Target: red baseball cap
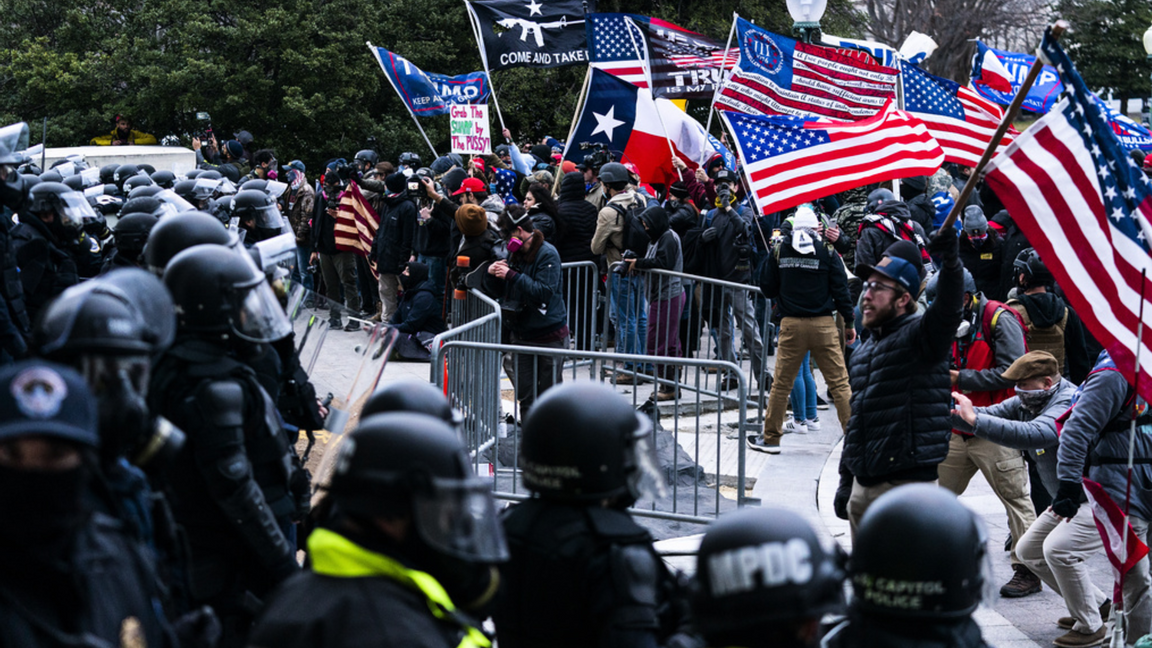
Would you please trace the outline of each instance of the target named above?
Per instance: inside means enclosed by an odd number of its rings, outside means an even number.
[[[452,194],[454,196],[466,193],[487,193],[487,187],[483,181],[478,178],[470,177],[464,180],[459,189]]]
[[[484,171],[486,167],[483,159],[479,158],[473,158],[472,162],[474,166],[481,171]]]

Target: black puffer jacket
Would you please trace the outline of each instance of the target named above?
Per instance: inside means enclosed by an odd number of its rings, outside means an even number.
[[[937,284],[937,297],[924,314],[901,315],[883,326],[871,330],[872,336],[852,353],[849,370],[852,391],[850,419],[844,445],[842,463],[864,487],[902,479],[929,481],[937,479],[937,466],[947,455],[950,436],[951,389],[949,375],[949,354],[954,334],[961,320],[963,295],[961,263],[955,259],[946,262]]]
[[[595,261],[599,256],[591,252],[591,240],[596,228],[598,211],[594,205],[585,199],[583,175],[578,172],[572,172],[565,175],[561,182],[557,205],[557,220],[561,222],[564,235],[555,243],[562,262]]]
[[[988,298],[997,301],[1005,301],[1007,297],[1007,290],[1002,290],[1001,274],[1002,268],[1002,244],[996,234],[990,232],[987,239],[977,248],[970,239],[967,232],[962,232],[959,238],[960,256],[962,264],[973,276],[978,290]]]
[[[385,211],[381,215],[379,228],[374,241],[371,258],[375,260],[379,274],[401,274],[412,253],[413,239],[417,216],[415,204],[403,194],[397,194],[384,197]]]

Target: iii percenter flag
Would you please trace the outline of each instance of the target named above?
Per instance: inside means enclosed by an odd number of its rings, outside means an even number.
[[[454,76],[424,72],[404,58],[384,48],[374,47],[373,51],[381,67],[411,112],[418,116],[442,115],[448,113],[452,104],[477,104],[486,102],[491,92],[486,73],[478,72]]]
[[[1040,47],[1058,73],[1068,93],[1050,112],[1021,134],[1005,152],[990,162],[985,178],[1046,264],[1095,338],[1101,342],[1125,377],[1134,375],[1137,321],[1142,299],[1152,298],[1152,258],[1148,249],[1152,234],[1152,180],[1142,173],[1109,128],[1103,109],[1093,98],[1062,48],[1047,32]],[[1152,356],[1152,302],[1145,301],[1141,372],[1139,385],[1141,396],[1152,401],[1152,376],[1149,372]],[[1142,271],[1148,272],[1142,285]]]
[[[468,0],[466,5],[479,27],[481,38],[481,53],[485,57],[490,71],[518,67],[532,67],[543,68],[586,63],[588,59],[584,21],[584,4],[579,0]],[[587,0],[587,11],[595,12],[595,0]]]
[[[921,120],[903,111],[895,110],[889,102],[875,117],[855,122],[834,122],[811,117],[748,115],[722,111],[721,115],[734,135],[743,164],[742,171],[764,215],[870,183],[915,176],[930,176],[939,169],[944,160],[944,152]]]
[[[888,100],[894,100],[898,70],[875,63],[867,51],[834,48],[802,43],[761,29],[742,19],[737,19],[737,31],[741,56],[739,62],[714,103],[719,109],[754,114],[820,115],[849,121],[870,117],[880,111]]]

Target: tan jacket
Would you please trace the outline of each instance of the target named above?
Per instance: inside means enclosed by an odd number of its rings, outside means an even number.
[[[602,254],[609,266],[622,260],[623,251],[623,237],[624,219],[618,210],[610,206],[614,204],[618,205],[626,210],[632,206],[638,199],[634,190],[628,189],[610,198],[598,214],[596,229],[591,240],[591,249],[594,254]]]

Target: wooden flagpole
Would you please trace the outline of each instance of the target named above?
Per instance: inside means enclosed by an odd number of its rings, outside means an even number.
[[[1045,63],[1038,55],[1027,76],[1014,97],[992,139],[975,168],[973,170],[954,205],[939,229],[944,230],[952,227],[956,220],[963,211],[966,203],[973,192],[983,170],[993,157],[1003,137],[1016,117],[1031,87],[1043,69]],[[1051,28],[1052,37],[1058,40],[1070,26],[1068,22],[1059,19]]]
[[[425,132],[416,115],[414,114],[393,80],[390,75],[384,72],[385,77],[387,78],[411,116],[429,148],[433,154],[433,158],[439,157],[434,147]],[[383,72],[384,67],[377,48],[370,42],[365,42],[371,52],[381,66]]]

